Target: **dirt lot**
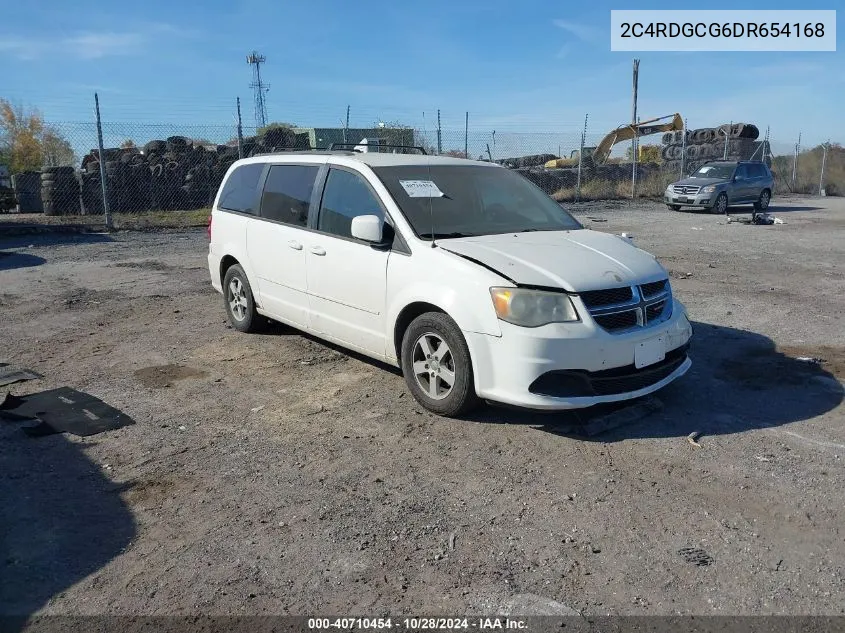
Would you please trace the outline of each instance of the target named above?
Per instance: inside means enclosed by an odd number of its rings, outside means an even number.
[[[787,224],[762,227],[727,223],[722,216],[671,212],[654,203],[596,203],[570,207],[585,223],[598,230],[633,233],[638,244],[660,256],[694,321],[693,370],[659,394],[664,409],[636,423],[587,439],[576,436],[574,414],[537,414],[487,407],[465,420],[437,419],[416,405],[397,372],[280,327],[265,335],[243,335],[227,327],[221,299],[208,285],[205,232],[0,238],[0,360],[35,370],[46,377],[10,387],[16,395],[67,385],[93,394],[132,416],[136,425],[83,439],[65,434],[32,439],[12,423],[0,422],[0,613],[145,614],[470,614],[551,600],[589,614],[845,614],[845,414],[841,381],[845,380],[845,199],[793,199],[772,209]],[[701,432],[698,448],[686,440],[692,431]]]

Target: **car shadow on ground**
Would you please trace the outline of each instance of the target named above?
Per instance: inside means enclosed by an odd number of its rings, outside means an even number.
[[[123,487],[112,484],[99,467],[84,454],[82,444],[70,441],[63,433],[34,438],[21,431],[21,422],[0,418],[0,497],[2,504],[0,521],[0,630],[20,631],[24,623],[20,619],[31,615],[46,605],[52,597],[101,569],[121,553],[135,537],[137,528],[131,512],[120,496]]]
[[[596,434],[588,433],[591,423],[610,413],[647,401],[651,397],[576,410],[551,412],[521,409],[490,403],[481,406],[463,417],[467,421],[490,424],[524,424],[552,434],[595,441],[609,442],[635,438],[683,437],[693,432],[709,435],[727,435],[760,428],[783,425],[816,417],[836,408],[845,399],[845,389],[840,381],[845,378],[845,348],[794,348],[779,350],[770,338],[754,332],[695,321],[690,353],[692,365],[687,374],[650,396],[658,399],[662,408],[634,422]],[[402,373],[398,368],[281,324],[271,323],[268,335],[298,335],[314,343],[401,377]]]
[[[47,260],[41,257],[24,253],[0,251],[0,271],[2,271],[39,266]]]
[[[845,374],[845,350],[832,348],[781,351],[768,337],[752,332],[728,327],[696,322],[690,352],[692,366],[686,374],[653,395],[663,404],[662,408],[634,422],[594,435],[586,433],[591,423],[609,412],[629,406],[638,401],[565,412],[534,412],[487,406],[467,417],[481,423],[516,423],[534,425],[540,430],[554,434],[606,442],[635,438],[684,437],[695,431],[704,435],[727,435],[759,428],[778,426],[813,418],[834,409],[842,402],[845,391],[840,381]]]

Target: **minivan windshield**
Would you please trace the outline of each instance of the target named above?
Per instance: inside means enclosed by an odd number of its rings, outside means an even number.
[[[580,223],[540,189],[519,174],[508,169],[484,165],[422,164],[423,165],[374,166],[373,170],[389,191],[420,239],[461,237],[532,231],[558,231],[584,229]]]
[[[732,177],[736,166],[729,164],[713,164],[702,166],[691,175],[692,178],[705,178],[728,179]]]

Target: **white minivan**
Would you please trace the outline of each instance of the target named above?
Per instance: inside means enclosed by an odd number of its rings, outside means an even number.
[[[622,237],[585,228],[542,190],[517,173],[497,164],[427,154],[327,150],[266,154],[236,161],[229,169],[217,193],[209,223],[208,263],[212,286],[223,295],[229,322],[241,332],[255,331],[271,319],[400,368],[412,394],[426,409],[448,417],[465,413],[480,400],[537,409],[570,409],[639,397],[662,388],[689,370],[688,346],[693,331],[683,306],[674,298],[666,269],[652,256]]]

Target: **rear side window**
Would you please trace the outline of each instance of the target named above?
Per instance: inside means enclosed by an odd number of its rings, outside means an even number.
[[[318,230],[342,237],[351,238],[351,223],[353,218],[362,215],[377,215],[383,220],[384,214],[379,201],[366,182],[361,176],[344,170],[332,169],[329,173],[323,195],[318,224]]]
[[[265,165],[261,163],[248,163],[236,168],[226,181],[221,192],[218,204],[218,208],[234,211],[253,214],[257,213],[256,205],[258,198],[258,184]]]
[[[261,217],[297,226],[305,227],[307,223],[311,196],[319,169],[317,165],[275,165],[270,168],[265,184],[261,202]]]
[[[762,178],[768,176],[765,166],[762,164],[753,164],[751,166],[752,176],[755,177]]]

